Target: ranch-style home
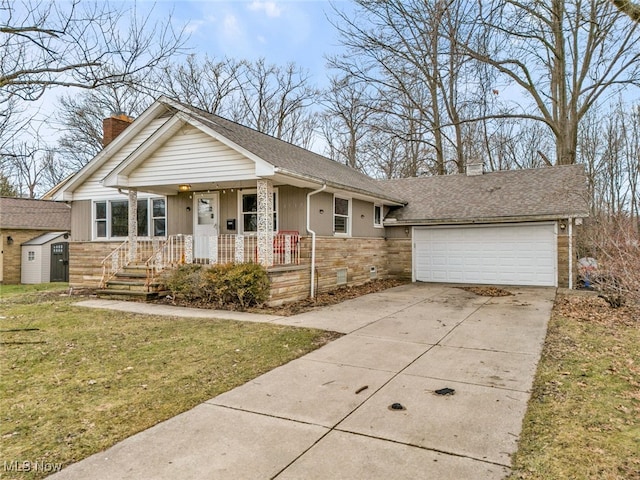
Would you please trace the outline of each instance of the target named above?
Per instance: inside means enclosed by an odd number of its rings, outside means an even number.
[[[370,279],[395,277],[420,281],[512,285],[573,286],[575,265],[573,247],[580,223],[588,215],[584,169],[577,165],[484,174],[481,165],[469,165],[467,175],[386,180],[376,180],[322,156],[209,113],[162,97],[134,121],[120,114],[104,120],[104,149],[75,175],[48,194],[50,198],[71,204],[70,283],[75,286],[108,287],[115,293],[138,289],[148,292],[158,289],[162,271],[186,263],[258,262],[267,267],[272,283],[271,303],[275,304],[305,297],[343,285],[362,283]]]

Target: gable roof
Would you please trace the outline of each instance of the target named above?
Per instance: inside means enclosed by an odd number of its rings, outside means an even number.
[[[0,197],[0,228],[5,229],[21,229],[50,230],[61,231],[70,229],[71,217],[71,213],[70,206],[64,203],[51,201],[8,197]]]
[[[151,121],[163,115],[167,109],[166,105],[158,102],[155,102],[146,110],[128,127],[77,172],[61,182],[45,194],[47,199],[64,200],[72,200],[72,196],[67,195],[90,178],[110,157],[116,153],[134,137],[140,133]]]
[[[586,178],[582,164],[541,168],[493,172],[475,176],[455,175],[411,178],[378,181],[392,194],[402,195],[409,203],[403,208],[392,211],[385,220],[404,224],[465,223],[488,221],[510,221],[520,219],[545,219],[588,216]]]
[[[390,195],[381,185],[378,181],[361,172],[323,156],[274,137],[216,115],[205,112],[194,107],[170,100],[165,100],[183,112],[196,117],[210,128],[263,160],[276,167],[276,172],[292,176],[307,178],[320,184],[325,183],[329,186],[346,190],[357,191],[383,199],[387,199],[399,204],[404,203],[402,195]]]
[[[51,193],[55,199],[72,200],[70,193],[87,180],[107,161],[128,143],[156,118],[167,117],[169,124],[172,117],[186,122],[208,134],[251,159],[259,166],[256,170],[258,176],[270,176],[274,174],[299,180],[309,186],[326,184],[330,188],[347,191],[385,201],[390,204],[400,205],[404,203],[403,198],[389,195],[376,180],[362,173],[323,156],[224,118],[165,97],[160,97],[128,128],[78,172],[63,186]],[[157,135],[145,141],[105,177],[106,185],[115,186],[119,182],[118,176],[121,172],[130,170],[146,158],[144,150],[151,152],[157,147],[153,142],[162,142],[167,138],[162,135]],[[171,125],[167,124],[167,133],[171,134]]]

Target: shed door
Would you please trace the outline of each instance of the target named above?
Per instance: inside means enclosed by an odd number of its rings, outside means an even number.
[[[459,283],[511,285],[555,286],[557,281],[557,247],[554,223],[537,223],[535,224],[521,224],[451,227],[415,227],[414,232],[414,277],[416,281]]]
[[[69,278],[69,267],[68,242],[62,242],[60,243],[55,243],[51,245],[51,257],[50,280],[52,282],[68,282]]]

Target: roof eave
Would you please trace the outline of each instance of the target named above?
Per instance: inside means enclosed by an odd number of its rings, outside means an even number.
[[[131,137],[139,133],[152,120],[161,112],[166,109],[165,104],[159,100],[157,100],[121,134],[105,147],[85,165],[78,171],[59,189],[51,196],[55,200],[61,200],[70,201],[74,199],[72,193],[75,189],[75,187],[81,185],[88,177],[99,169],[109,157],[119,150]]]
[[[587,213],[560,213],[556,214],[537,215],[519,216],[483,217],[463,218],[458,218],[420,219],[386,219],[383,226],[400,226],[413,225],[418,226],[441,225],[470,224],[507,223],[542,221],[549,221],[570,218],[586,218],[590,215]]]
[[[331,188],[337,190],[354,193],[360,196],[365,197],[374,201],[381,201],[387,205],[398,206],[404,206],[408,203],[404,201],[396,198],[378,194],[377,193],[330,181],[320,178],[294,172],[288,170],[280,167],[276,167],[276,173],[307,182],[313,185],[326,185]]]

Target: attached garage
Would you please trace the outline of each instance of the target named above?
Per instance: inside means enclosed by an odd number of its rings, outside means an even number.
[[[556,222],[551,222],[537,223],[495,224],[464,226],[413,227],[413,273],[415,281],[482,284],[544,286],[557,286],[557,243]]]

